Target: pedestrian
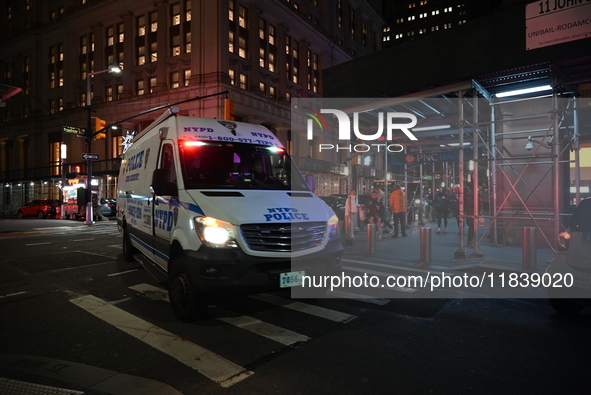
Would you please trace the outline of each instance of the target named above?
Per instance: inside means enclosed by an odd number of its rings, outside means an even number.
[[[466,217],[466,222],[468,229],[467,247],[474,247],[474,217],[473,219],[474,211],[474,197],[471,184],[467,183],[464,189],[464,213]]]
[[[355,225],[355,221],[357,217],[358,211],[358,203],[356,193],[353,188],[349,193],[346,200],[345,209],[345,220],[346,232],[351,239],[355,239],[354,231]]]
[[[393,190],[389,197],[389,208],[392,213],[393,217],[393,225],[394,231],[392,237],[397,239],[398,235],[398,229],[399,223],[402,237],[406,237],[406,194],[402,191],[400,186],[397,184],[393,186]]]
[[[376,192],[378,199],[382,204],[384,207],[384,214],[382,218],[382,222],[385,228],[389,230],[391,234],[393,232],[393,228],[388,218],[388,212],[386,204],[386,195],[383,190],[376,185],[374,185],[374,187],[373,191]]]
[[[382,222],[382,218],[384,215],[384,205],[378,200],[378,196],[376,192],[371,192],[371,200],[367,204],[366,212],[369,219],[369,223],[373,223],[377,225],[378,240],[382,240],[382,230],[381,226]]]
[[[448,198],[450,210],[452,214],[456,219],[458,230],[458,236],[460,233],[460,229],[461,229],[460,225],[459,208],[459,185],[455,185],[450,191],[448,195]]]
[[[441,233],[441,224],[443,218],[444,229],[444,233],[447,233],[448,216],[449,204],[446,194],[444,192],[443,188],[439,188],[436,193],[434,200],[434,204],[435,208],[438,227],[436,231],[437,235]]]

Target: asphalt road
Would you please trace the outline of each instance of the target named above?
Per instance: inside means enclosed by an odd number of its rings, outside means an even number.
[[[286,293],[263,294],[222,300],[210,307],[206,318],[190,324],[178,321],[170,309],[163,286],[155,282],[138,264],[125,262],[121,257],[121,242],[113,220],[88,227],[72,221],[26,219],[0,221],[0,377],[95,394],[369,394],[524,394],[587,393],[586,375],[591,346],[588,337],[591,326],[591,314],[565,318],[554,313],[544,299],[488,299],[468,298],[461,292],[440,291],[439,298],[416,298],[399,289],[400,299],[322,299],[315,301],[292,301]]]

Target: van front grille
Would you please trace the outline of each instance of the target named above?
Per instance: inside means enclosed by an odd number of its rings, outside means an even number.
[[[304,222],[306,223],[260,224],[245,224],[240,226],[242,235],[246,243],[251,250],[261,251],[284,252],[289,252],[305,250],[321,245],[325,235],[327,226],[325,222]]]

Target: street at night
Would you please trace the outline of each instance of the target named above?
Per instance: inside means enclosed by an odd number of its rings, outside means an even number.
[[[235,395],[398,394],[407,395],[588,394],[591,316],[591,0],[23,0],[0,1],[0,395]]]
[[[93,226],[61,220],[8,220],[0,221],[3,256],[1,263],[1,370],[4,377],[94,394],[179,393],[259,394],[264,393],[394,393],[532,393],[579,392],[584,388],[585,360],[591,350],[586,338],[591,325],[591,314],[567,318],[556,314],[545,299],[467,299],[463,297],[432,299],[329,299],[290,301],[289,294],[273,293],[223,300],[208,309],[206,317],[190,324],[181,322],[173,315],[162,287],[137,264],[124,262],[121,257],[121,240],[114,221],[102,221]],[[90,299],[100,304],[85,308],[81,301]],[[99,305],[110,309],[101,316]]]

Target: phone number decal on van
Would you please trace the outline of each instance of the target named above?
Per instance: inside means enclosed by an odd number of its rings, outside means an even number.
[[[232,142],[245,143],[263,145],[274,145],[274,142],[270,141],[262,140],[257,140],[246,138],[242,138],[226,136],[217,136],[199,135],[195,137],[200,140],[220,141],[227,142]]]

